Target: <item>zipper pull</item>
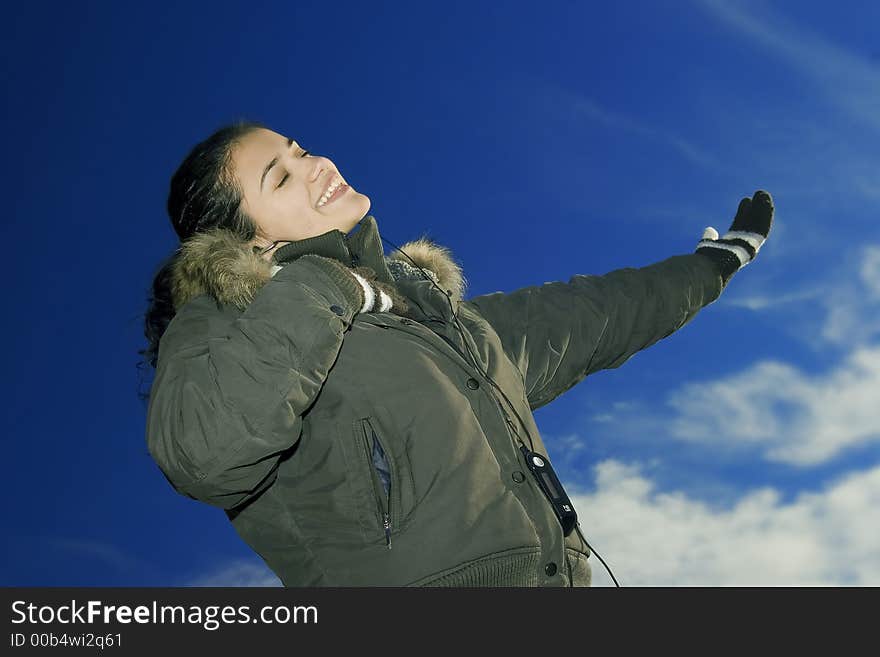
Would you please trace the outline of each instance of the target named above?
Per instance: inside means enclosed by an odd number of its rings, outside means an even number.
[[[390,551],[391,548],[391,539],[390,535],[391,527],[391,523],[390,518],[388,513],[384,513],[384,520],[383,524],[385,531],[387,546]]]

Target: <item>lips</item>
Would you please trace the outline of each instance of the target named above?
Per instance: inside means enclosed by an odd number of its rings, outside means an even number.
[[[331,204],[346,193],[349,188],[349,186],[337,171],[330,179],[328,184],[316,203],[314,207],[318,209]],[[334,190],[329,197],[325,196],[330,189]]]
[[[323,195],[338,178],[341,178],[338,173],[339,172],[335,172],[330,175],[326,185],[322,191],[319,197]]]
[[[341,176],[336,172],[332,172],[329,176],[327,180],[327,184],[325,185],[321,192],[318,196],[318,200],[316,203],[320,200],[327,191],[336,180],[341,180]]]

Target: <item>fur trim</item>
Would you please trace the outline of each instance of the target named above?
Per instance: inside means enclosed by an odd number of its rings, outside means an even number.
[[[435,243],[425,236],[402,245],[401,249],[419,266],[436,274],[439,284],[444,290],[452,292],[452,296],[462,301],[466,288],[467,282],[460,266],[455,260],[450,250],[446,247]],[[395,249],[390,256],[386,256],[386,260],[400,260],[410,265],[410,260]]]
[[[180,246],[172,267],[172,299],[176,311],[190,300],[206,293],[222,303],[233,305],[243,310],[250,304],[259,289],[272,278],[272,264],[254,253],[233,232],[223,229],[216,229],[193,236]],[[461,270],[448,248],[438,245],[424,237],[405,244],[401,247],[419,266],[436,274],[440,286],[459,300],[463,298],[466,282]],[[392,259],[410,263],[409,259],[395,250],[386,260]]]
[[[233,232],[223,229],[217,229],[198,234],[187,240],[180,247],[172,269],[172,296],[175,310],[179,310],[188,301],[202,294],[209,294],[221,303],[234,305],[243,310],[249,305],[256,293],[271,277],[271,263],[254,253]]]

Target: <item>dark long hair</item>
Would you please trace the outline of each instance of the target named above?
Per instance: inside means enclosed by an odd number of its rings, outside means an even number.
[[[231,156],[234,147],[244,136],[259,128],[269,129],[258,121],[240,120],[220,128],[192,148],[172,176],[166,207],[168,215],[181,243],[198,233],[217,228],[228,229],[246,242],[256,236],[256,223],[241,207],[242,189],[232,173]],[[179,250],[175,251],[161,262],[155,275],[148,298],[144,326],[144,333],[148,345],[137,352],[144,358],[140,369],[156,368],[160,340],[175,313],[171,292],[171,272]],[[148,399],[148,391],[140,395],[142,399]]]

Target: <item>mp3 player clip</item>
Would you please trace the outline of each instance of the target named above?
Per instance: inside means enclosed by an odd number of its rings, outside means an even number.
[[[564,490],[552,467],[548,458],[531,451],[525,445],[521,445],[521,450],[525,458],[526,463],[541,489],[550,502],[553,509],[562,526],[565,536],[570,535],[577,523],[577,515],[571,502]]]

